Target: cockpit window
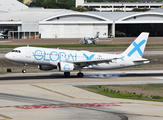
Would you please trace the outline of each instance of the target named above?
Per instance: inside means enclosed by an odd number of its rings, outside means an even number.
[[[12,50],[12,52],[21,53],[21,51],[19,50]]]

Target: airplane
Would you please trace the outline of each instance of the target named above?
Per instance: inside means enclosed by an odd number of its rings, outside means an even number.
[[[82,51],[70,50],[56,49],[37,47],[28,47],[30,46],[24,47],[18,47],[14,49],[10,52],[5,55],[5,58],[12,61],[22,63],[24,64],[24,68],[22,71],[24,74],[26,71],[26,65],[29,64],[36,64],[40,70],[45,70],[43,71],[49,70],[58,69],[58,71],[64,72],[64,76],[68,77],[70,76],[70,72],[74,70],[79,70],[79,72],[77,75],[78,77],[82,77],[85,75],[80,71],[85,68],[90,69],[106,70],[122,68],[140,65],[149,63],[150,62],[148,59],[142,58],[147,41],[149,34],[150,33],[142,32],[135,40],[123,53],[119,54],[112,54],[96,52]]]
[[[7,29],[3,31],[0,33],[0,38],[3,39],[7,39],[9,30]]]
[[[96,41],[99,41],[99,33],[101,32],[97,32],[95,36],[93,37],[83,37],[79,42],[79,43],[86,44],[95,44]]]

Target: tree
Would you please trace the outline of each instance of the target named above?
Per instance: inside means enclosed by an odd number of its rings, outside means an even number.
[[[88,11],[88,9],[83,6],[79,6],[77,7],[71,7],[71,10],[82,12]]]
[[[72,0],[56,0],[58,1],[54,0],[38,0],[34,1],[28,6],[33,7],[37,7],[52,8],[60,8],[69,9],[73,6],[75,6],[75,2],[72,2]]]
[[[145,8],[141,9],[139,8],[135,8],[131,11],[134,12],[144,12],[150,10],[150,9]]]
[[[89,7],[79,6],[77,7],[71,7],[71,10],[82,12],[89,11],[99,11],[95,9],[91,6]]]
[[[87,11],[99,11],[97,10],[91,6],[90,6],[86,8],[89,10]]]

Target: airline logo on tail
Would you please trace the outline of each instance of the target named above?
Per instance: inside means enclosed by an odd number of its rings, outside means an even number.
[[[133,42],[133,44],[134,48],[129,52],[127,56],[129,57],[137,51],[142,58],[143,54],[143,53],[140,48],[146,41],[145,39],[143,40],[139,43],[138,44],[135,42]]]

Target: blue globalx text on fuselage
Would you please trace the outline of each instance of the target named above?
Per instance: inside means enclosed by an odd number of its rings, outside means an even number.
[[[71,53],[67,54],[64,52],[59,52],[53,51],[48,55],[47,56],[45,51],[37,50],[36,50],[33,55],[36,60],[52,61],[54,62],[59,61],[61,61],[59,62],[63,61],[64,58],[64,61],[70,61],[71,58],[72,60],[73,61],[77,61],[77,53],[74,53],[74,55]],[[94,54],[93,54],[88,57],[88,54],[87,56],[84,52],[83,55],[86,59],[86,60],[90,60],[96,55]],[[57,56],[55,59],[52,57],[54,54]],[[39,53],[41,54],[38,54]]]

